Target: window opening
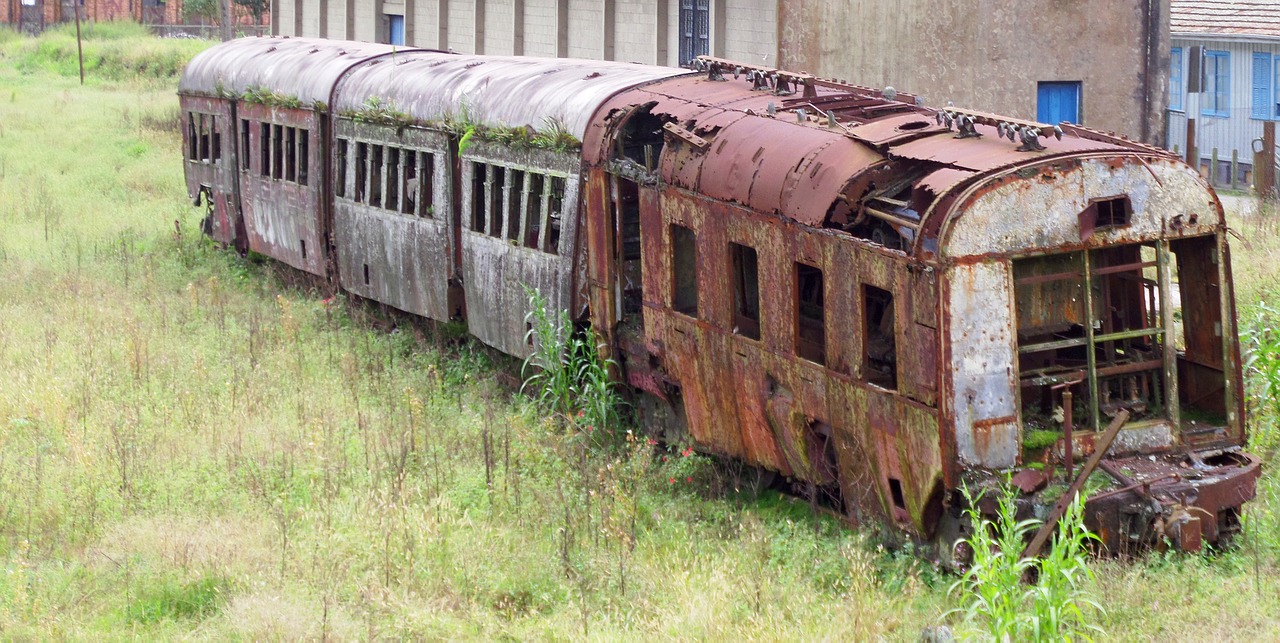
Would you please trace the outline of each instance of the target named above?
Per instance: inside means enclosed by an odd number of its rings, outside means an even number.
[[[523,246],[527,248],[540,249],[539,240],[543,214],[547,197],[544,187],[545,183],[544,176],[535,172],[528,175],[528,188],[526,192],[527,199],[524,210],[525,217]]]
[[[369,266],[367,263],[363,265],[363,271],[364,285],[369,286],[371,282],[370,281],[370,273]]]
[[[1183,108],[1183,97],[1185,88],[1184,84],[1183,67],[1183,61],[1182,48],[1171,48],[1170,89],[1170,109],[1180,112]]]
[[[417,165],[418,153],[408,149],[404,155],[404,166],[402,190],[401,213],[412,215],[417,214],[417,206],[418,182]]]
[[[420,214],[425,217],[434,217],[434,181],[435,175],[434,154],[423,152],[421,156],[421,176],[417,184],[419,188]]]
[[[271,177],[275,179],[279,179],[283,178],[283,145],[284,127],[281,125],[272,125],[271,153],[272,163],[272,170]]]
[[[484,233],[484,215],[487,166],[481,163],[473,162],[472,167],[471,206],[471,231]]]
[[[288,181],[296,182],[296,155],[297,141],[296,128],[287,126],[284,130],[284,174],[283,178]]]
[[[526,185],[526,172],[513,169],[511,173],[510,184],[507,195],[504,200],[507,211],[506,220],[508,224],[505,239],[518,242],[521,237],[520,227],[523,220],[521,213],[521,204],[525,201],[524,192]]]
[[[369,194],[368,204],[374,207],[382,207],[384,160],[384,146],[380,145],[370,145],[370,171]]]
[[[385,206],[387,210],[400,211],[399,190],[401,185],[400,172],[401,152],[399,148],[389,147],[385,150],[387,155],[386,166],[387,177],[386,182],[386,193]]]
[[[301,128],[298,132],[298,182],[302,185],[308,185],[309,175],[309,131]]]
[[[1157,273],[1161,260],[1157,246],[1130,244],[1095,250],[1022,259],[1013,262],[1022,414],[1027,430],[1061,430],[1063,393],[1068,387],[1072,393],[1072,424],[1097,430],[1121,409],[1128,410],[1134,420],[1164,415],[1164,334],[1160,313],[1162,302]]]
[[[795,266],[796,279],[795,283],[797,308],[795,347],[798,356],[819,364],[825,364],[825,322],[823,273],[819,268],[797,262]]]
[[[221,158],[221,132],[218,127],[218,122],[216,116],[210,116],[211,142],[211,154],[212,162],[216,164],[220,164]]]
[[[894,296],[890,291],[873,286],[863,284],[863,331],[864,379],[868,382],[885,389],[897,390],[895,316]]]
[[[260,158],[260,175],[268,178],[271,174],[271,154],[270,150],[271,136],[271,125],[268,123],[260,123],[259,134]]]
[[[301,255],[304,260],[307,258],[307,252],[306,243],[305,239],[300,239]]]
[[[194,161],[199,159],[199,138],[197,120],[199,115],[193,112],[188,112],[187,124],[188,146],[188,159]]]
[[[251,152],[250,123],[247,119],[241,119],[241,141],[240,152],[242,167],[243,170],[247,171],[251,170],[251,162],[252,156]]]
[[[369,144],[362,142],[357,142],[356,147],[354,191],[354,201],[360,203],[364,203],[368,188],[367,184],[369,153]]]
[[[731,271],[733,276],[734,300],[734,332],[755,340],[760,339],[760,313],[757,251],[753,248],[730,242]]]
[[[209,121],[210,117],[204,114],[197,114],[196,117],[198,122],[199,144],[199,156],[198,160],[202,162],[208,162],[210,158],[210,150]]]
[[[552,254],[558,254],[566,187],[566,178],[553,176],[549,178],[550,184],[549,197],[547,203],[548,211],[546,229],[546,245],[543,250]]]
[[[672,297],[671,306],[673,310],[697,318],[698,291],[697,274],[697,250],[695,233],[690,228],[677,224],[670,224],[671,249]]]
[[[506,181],[506,167],[490,165],[491,174],[488,193],[488,235],[497,238],[502,238],[503,232],[503,207],[505,200],[507,188]]]
[[[623,314],[637,315],[641,312],[643,304],[643,285],[641,235],[640,230],[640,205],[639,186],[633,181],[621,178],[615,178],[615,229],[617,230],[616,249],[620,270],[619,276],[622,282],[622,294]]]

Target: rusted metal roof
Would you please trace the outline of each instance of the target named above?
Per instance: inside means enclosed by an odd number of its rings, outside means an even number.
[[[586,60],[462,55],[425,52],[412,52],[358,68],[344,78],[334,107],[338,113],[361,110],[372,98],[419,121],[460,120],[494,126],[547,128],[554,122],[581,140],[597,107],[619,91],[655,80],[690,73],[683,69]]]
[[[1266,39],[1280,39],[1280,4],[1273,0],[1235,1],[1227,0],[1172,0],[1170,8],[1171,31],[1173,35],[1230,35]]]
[[[938,111],[882,96],[879,92],[825,81],[781,95],[774,91],[756,89],[748,77],[733,78],[727,69],[723,80],[713,80],[706,72],[658,81],[620,93],[602,107],[596,122],[584,139],[584,159],[591,164],[609,160],[609,115],[650,103],[651,111],[710,143],[702,150],[689,145],[669,145],[660,171],[664,182],[765,212],[773,212],[808,225],[823,226],[832,206],[842,196],[855,199],[874,182],[870,175],[894,161],[920,162],[936,170],[950,169],[958,171],[940,176],[928,187],[941,192],[978,173],[1040,162],[1051,158],[1100,152],[1154,154],[1159,152],[1120,138],[1076,127],[1068,128],[1062,139],[1043,139],[1044,151],[1019,151],[1018,144],[1000,136],[997,127],[977,123],[974,129],[981,137],[958,138],[956,132],[938,123]]]
[[[310,108],[317,102],[328,103],[333,83],[352,65],[394,52],[395,48],[389,45],[304,38],[253,37],[234,40],[216,45],[195,56],[187,66],[179,85],[179,92],[188,95],[223,96],[230,94],[240,95],[253,88],[269,88],[275,95],[298,99],[302,106]]]

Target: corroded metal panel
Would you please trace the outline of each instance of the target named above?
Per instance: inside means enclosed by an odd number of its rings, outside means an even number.
[[[476,201],[475,186],[466,171],[459,177],[462,218],[460,275],[466,299],[466,319],[470,333],[485,343],[511,355],[525,357],[532,349],[527,340],[529,301],[526,287],[540,290],[546,299],[549,311],[569,310],[573,298],[574,258],[577,253],[581,182],[577,157],[538,150],[513,151],[493,143],[477,142],[462,155],[463,167],[476,162],[563,179],[564,185],[558,246],[553,253],[523,246],[499,235],[474,231],[467,224],[471,219],[471,207]]]
[[[217,97],[238,96],[251,89],[267,88],[278,97],[296,99],[305,109],[327,105],[334,84],[346,70],[358,63],[396,51],[391,45],[306,38],[253,37],[234,40],[216,45],[198,54],[188,63],[179,85],[179,94]]]
[[[955,266],[948,273],[946,283],[949,318],[947,340],[951,345],[949,371],[951,387],[949,401],[955,424],[955,438],[959,458],[966,464],[994,468],[1006,468],[1016,465],[1020,447],[1018,411],[1016,397],[1014,341],[1009,266],[999,261]]]
[[[348,119],[340,119],[334,127],[337,137],[396,147],[406,151],[427,152],[434,155],[433,174],[430,178],[432,203],[416,203],[419,213],[409,214],[357,202],[349,197],[353,192],[349,177],[334,177],[344,183],[342,193],[347,196],[334,198],[334,238],[339,272],[343,288],[366,298],[384,303],[398,309],[441,321],[449,320],[452,312],[448,308],[449,281],[457,272],[452,260],[453,234],[451,222],[453,170],[448,162],[450,142],[445,134],[417,128],[402,129],[354,123]],[[335,159],[332,168],[341,165]]]
[[[942,240],[940,254],[950,257],[1041,252],[1081,246],[1080,212],[1089,206],[1090,199],[1127,195],[1132,205],[1131,224],[1095,231],[1086,241],[1093,246],[1129,243],[1167,236],[1194,236],[1212,233],[1223,220],[1217,199],[1194,170],[1171,158],[1142,161],[1134,157],[1085,159],[1073,164],[1037,166],[1032,180],[1010,180],[976,190],[976,196],[962,214],[953,217]]]
[[[228,244],[235,243],[234,209],[237,202],[235,187],[235,134],[231,101],[215,98],[182,96],[180,100],[181,109],[180,120],[183,136],[184,168],[188,197],[195,200],[203,193],[212,200],[213,211],[211,235],[215,240]],[[191,121],[193,113],[213,115],[217,120],[220,133],[220,159],[216,162],[208,162],[192,158],[193,135],[199,127]]]
[[[325,275],[325,250],[328,233],[327,227],[321,219],[320,190],[322,185],[319,159],[320,149],[320,116],[311,110],[278,108],[241,103],[239,117],[251,121],[249,151],[254,165],[250,170],[240,169],[240,184],[243,214],[248,240],[248,249],[273,258],[301,270],[319,275]],[[257,157],[261,144],[259,122],[304,128],[311,132],[313,141],[308,150],[308,166],[312,175],[308,185],[263,175]]]

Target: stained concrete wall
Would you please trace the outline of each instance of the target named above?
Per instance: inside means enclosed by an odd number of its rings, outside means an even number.
[[[950,99],[958,106],[1035,120],[1038,81],[1082,81],[1082,124],[1125,134],[1159,145],[1164,139],[1163,113],[1167,92],[1169,37],[1169,0],[979,0],[971,2],[940,2],[936,0],[864,0],[855,3],[820,0],[789,0],[779,3],[779,67],[809,71],[875,87],[889,86],[925,96],[926,104],[943,105]]]

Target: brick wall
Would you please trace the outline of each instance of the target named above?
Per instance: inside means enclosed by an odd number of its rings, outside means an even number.
[[[574,58],[599,58],[603,56],[604,11],[602,0],[569,0],[569,16],[568,31],[569,35],[568,56]]]
[[[557,25],[557,0],[525,0],[524,18],[525,22],[524,41],[525,55],[554,57],[557,53],[558,38]]]

